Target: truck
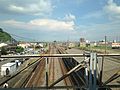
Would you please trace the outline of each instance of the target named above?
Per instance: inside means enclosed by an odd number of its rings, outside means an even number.
[[[10,62],[12,63],[7,63],[2,65],[1,68],[1,76],[10,76],[14,74],[16,70],[16,63]]]

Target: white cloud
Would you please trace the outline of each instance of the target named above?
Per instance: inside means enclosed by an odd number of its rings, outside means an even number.
[[[98,19],[102,17],[106,17],[110,20],[115,20],[120,19],[120,5],[116,5],[118,4],[113,1],[115,0],[108,0],[106,5],[104,6],[102,10],[98,10],[98,11],[91,12],[79,18],[82,19],[89,19],[93,18]]]
[[[74,22],[72,21],[68,22],[62,21],[51,19],[38,19],[30,21],[30,24],[39,26],[44,27],[46,27],[51,30],[73,30],[74,28],[73,29],[74,25]]]
[[[99,39],[97,40],[103,39],[105,35],[110,37],[114,37],[118,35],[120,35],[119,28],[120,30],[120,21],[115,21],[111,22],[98,24],[94,24],[96,23],[89,25],[80,25],[76,28],[78,33],[80,37],[85,37],[90,40],[90,39],[93,40]]]
[[[69,21],[65,22],[67,21],[63,21],[52,19],[34,19],[36,20],[32,20],[28,22],[22,22],[13,20],[1,21],[0,25],[1,23],[1,25],[5,25],[18,28],[31,29],[29,30],[33,29],[31,30],[37,30],[35,29],[39,30],[54,31],[62,31],[60,32],[69,31],[73,31],[74,29],[74,25],[75,25],[73,21]]]
[[[119,14],[120,16],[120,6],[118,6],[115,2],[114,4],[113,0],[109,0],[108,2],[108,6],[107,4],[106,8],[108,11],[109,12],[116,13],[114,14]]]
[[[8,12],[9,14],[9,12],[13,13],[24,14],[39,15],[51,14],[52,10],[53,12],[54,6],[52,5],[52,1],[50,0],[25,0],[24,3],[22,1],[18,1],[12,0],[11,2],[7,3],[4,1],[0,1],[2,4],[0,4],[1,6],[0,7],[1,9],[0,10],[6,10],[6,12]]]
[[[120,6],[116,4],[113,0],[108,0],[107,4],[104,8],[105,11],[111,19],[120,19]]]
[[[19,7],[14,5],[10,5],[9,9],[10,7],[10,10],[17,11],[19,12],[20,10],[21,12],[25,10],[24,9],[23,7]]]
[[[23,26],[27,26],[27,24],[27,23],[14,20],[15,19],[10,19],[12,20],[8,20],[0,21],[0,24],[4,26],[9,26],[15,28],[13,27],[18,27],[19,29],[21,25],[23,27],[20,28],[24,28]],[[26,24],[26,25],[25,25],[25,24]]]

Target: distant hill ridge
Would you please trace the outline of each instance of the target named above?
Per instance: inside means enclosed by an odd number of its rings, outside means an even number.
[[[4,29],[0,28],[0,42],[11,42],[11,39],[13,39],[10,34],[2,30]]]

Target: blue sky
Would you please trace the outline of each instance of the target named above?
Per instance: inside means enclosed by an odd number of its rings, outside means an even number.
[[[75,41],[79,40],[79,38],[83,37],[87,39],[88,40],[93,40],[91,41],[98,40],[102,40],[106,34],[109,38],[115,39],[115,37],[120,37],[120,0],[0,0],[0,27],[4,29],[6,31],[13,34],[24,37],[32,38],[32,40],[39,41],[54,41],[52,40],[64,41],[68,40]],[[17,39],[21,40],[25,40],[27,39],[18,38],[14,36]]]

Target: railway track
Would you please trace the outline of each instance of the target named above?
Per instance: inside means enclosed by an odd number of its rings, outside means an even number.
[[[85,86],[86,85],[84,76],[83,72],[84,74],[84,68],[81,68],[83,69],[73,72],[70,76],[72,82],[72,86],[75,86],[83,88],[80,86]],[[71,69],[77,65],[78,65],[78,62],[72,58],[62,58],[64,66],[66,67],[67,71],[71,70]],[[58,48],[58,52],[61,53],[67,53],[62,49]],[[69,59],[72,59],[72,61],[71,63]],[[79,90],[79,89],[78,88],[78,90]]]
[[[72,80],[72,82],[74,85],[79,87],[84,85],[84,83],[83,79],[80,75],[81,70],[80,72],[75,72],[70,75],[70,76]],[[66,59],[64,60],[63,61],[65,65],[68,70],[68,71],[72,69],[73,65],[74,64],[69,63],[69,61],[67,61]]]
[[[29,88],[36,87],[40,87],[44,85],[45,87],[45,70],[46,72],[45,68],[45,64],[46,64],[44,59],[43,57],[40,61],[40,59],[36,60],[36,64],[34,65],[33,65],[35,62],[30,63],[29,66],[26,67],[19,72],[13,76],[7,79],[3,82],[2,81],[1,86],[6,82],[7,82],[12,84],[10,86],[10,87],[15,88]],[[56,78],[57,73],[54,73],[59,69],[56,69],[56,65],[55,64],[59,62],[57,61],[56,63],[55,58],[52,58],[50,61],[50,67],[49,69],[50,73],[49,71],[50,76],[48,76],[52,79],[48,80],[52,82],[48,84],[50,84],[54,82]],[[50,49],[53,51],[50,53],[56,53],[56,49],[52,49],[54,48]],[[29,68],[31,67],[32,69]],[[10,82],[15,82],[13,83]]]
[[[62,59],[59,59],[60,67],[62,71],[62,73],[64,76],[67,71],[68,71],[66,67],[65,69],[65,65],[63,63]],[[65,82],[66,86],[71,86],[72,85],[72,81],[69,75],[68,78],[67,76],[64,80],[64,84]]]
[[[44,78],[45,65],[45,61],[43,57],[41,60],[34,71],[32,73],[29,79],[30,80],[26,80],[28,81],[21,87],[26,87],[24,88],[31,87],[40,87],[42,84],[43,86],[44,80],[43,76]]]
[[[48,87],[45,86],[46,82],[45,74],[47,70],[46,69],[46,62],[45,58],[43,58],[39,59],[41,58],[38,59],[34,62],[30,63],[29,66],[26,67],[20,71],[20,72],[13,76],[7,79],[3,82],[0,85],[2,85],[6,82],[10,82],[9,83],[15,80],[16,78],[16,82],[13,84],[11,84],[12,87],[17,88],[34,88],[45,87],[44,89]],[[61,58],[55,57],[57,58],[51,57],[49,57],[48,60],[49,61],[48,66],[48,85],[50,85],[56,81],[60,77],[68,72],[72,69],[79,64],[76,60],[70,57],[68,58],[64,58],[66,57]],[[78,69],[72,73],[66,78],[62,81],[62,83],[60,82],[55,85],[58,86],[69,86],[78,87],[74,89],[77,90],[85,90],[85,88],[82,88],[87,86],[86,83],[84,75],[85,71],[85,68],[84,67],[79,70]],[[65,50],[61,49],[63,48],[56,47],[52,47],[50,53],[51,54],[59,53],[60,54],[66,54]],[[114,59],[119,59],[115,57]],[[20,75],[19,77],[16,76]],[[83,63],[82,61],[81,63]],[[33,69],[30,69],[31,68]],[[20,77],[21,76],[21,79]]]
[[[65,68],[63,64],[64,63],[60,61],[62,61],[62,59],[55,57],[56,58],[50,57],[49,60],[49,85],[51,85],[53,83],[59,78],[64,75],[65,72],[66,74]],[[69,85],[70,86],[71,85],[68,78],[67,80],[68,80],[67,82],[65,78],[64,80],[56,84],[56,86],[65,86]],[[57,53],[57,49],[54,47],[52,47],[50,54],[54,54]]]
[[[36,87],[34,88],[41,87],[45,86],[45,71],[46,67],[45,69],[46,63],[45,58],[41,58],[41,59],[34,70],[33,71],[30,75],[29,77],[26,81],[26,83],[25,81],[21,87],[24,88],[31,88]],[[49,51],[48,52],[49,54]]]
[[[49,72],[48,70],[49,76],[48,75],[49,79],[48,83],[49,85],[54,82],[55,78],[55,69],[54,71],[55,67],[55,63],[54,65],[55,61],[54,60],[56,59],[53,58],[49,58],[49,64],[50,62],[49,67]],[[50,54],[54,53],[54,48],[52,46]]]
[[[40,58],[31,63],[27,66],[22,69],[15,74],[10,77],[5,77],[2,81],[1,79],[0,86],[2,89],[2,85],[7,82],[9,85],[9,87],[16,88],[20,88],[23,83],[27,80],[28,77],[29,79],[29,75],[33,72],[37,65],[40,59]],[[29,70],[29,71],[28,72],[28,70]],[[21,82],[21,80],[22,80],[22,81]]]

